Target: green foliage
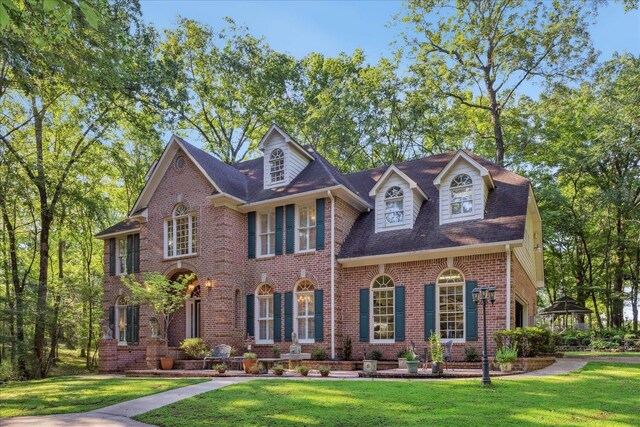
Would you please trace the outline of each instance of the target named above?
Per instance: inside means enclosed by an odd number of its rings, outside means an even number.
[[[381,350],[377,349],[371,349],[367,354],[368,361],[369,360],[382,360],[383,354]]]
[[[246,352],[243,354],[243,358],[246,359],[253,359],[253,360],[257,359],[257,354],[255,353],[250,352]]]
[[[517,346],[515,344],[510,347],[501,347],[496,350],[495,360],[499,363],[514,363],[517,359],[518,355]]]
[[[481,357],[477,350],[475,346],[470,345],[466,345],[464,349],[464,356],[463,360],[466,362],[479,362],[481,361]]]
[[[324,366],[320,366],[318,370],[322,373],[327,373],[331,372],[331,367],[322,365]]]
[[[296,371],[302,374],[304,373],[308,373],[310,370],[311,369],[307,366],[303,365],[296,367]]]
[[[328,354],[326,349],[322,347],[318,347],[320,348],[314,348],[311,353],[311,356],[312,360],[325,360],[328,358]]]
[[[194,360],[200,358],[208,351],[208,347],[202,338],[188,338],[183,340],[180,347],[185,353],[188,359]]]
[[[441,343],[440,339],[440,335],[436,333],[432,333],[429,339],[429,346],[431,358],[432,362],[444,362],[444,348]]]
[[[347,360],[351,360],[352,352],[352,344],[351,339],[348,335],[344,340],[343,342],[342,351],[343,359],[349,361]]]
[[[285,369],[284,368],[282,364],[275,364],[272,369],[273,371],[277,371],[284,372]]]
[[[415,357],[412,351],[406,351],[403,356],[406,360],[407,361],[414,361],[415,359]]]
[[[494,338],[498,348],[512,347],[517,347],[519,357],[534,357],[543,353],[554,353],[555,349],[551,331],[547,329],[539,327],[530,327],[526,328],[520,328],[496,331]]]
[[[226,365],[227,364],[217,364],[213,366],[213,369],[217,371],[223,371],[223,372],[227,370],[228,369]]]
[[[279,347],[273,346],[272,349],[272,356],[275,358],[279,358],[281,354],[281,351]]]

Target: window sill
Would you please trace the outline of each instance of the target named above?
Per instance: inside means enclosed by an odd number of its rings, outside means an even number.
[[[259,340],[261,341],[256,340],[255,344],[256,346],[261,345],[273,345],[274,343],[274,341],[272,340]]]
[[[394,344],[396,343],[395,339],[387,339],[383,340],[370,340],[370,344]]]
[[[173,256],[170,257],[166,256],[164,257],[164,261],[170,261],[183,259],[188,258],[196,257],[199,254],[197,253],[192,253],[192,254]]]
[[[304,340],[299,340],[297,341],[301,344],[315,344],[315,339],[310,340],[308,339]]]
[[[313,254],[318,251],[315,249],[309,249],[311,250],[300,251],[296,251],[295,250],[294,255],[302,255]]]
[[[262,255],[256,256],[256,259],[259,260],[266,260],[271,259],[276,257],[276,255],[274,254],[270,254],[266,255]]]

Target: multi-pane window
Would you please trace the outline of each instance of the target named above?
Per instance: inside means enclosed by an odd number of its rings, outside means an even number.
[[[388,275],[383,275],[376,278],[372,285],[372,290],[371,294],[372,302],[373,330],[373,340],[393,340],[395,336],[394,333],[395,326],[394,317],[394,284],[392,279]]]
[[[127,274],[127,262],[126,264],[127,256],[127,237],[118,238],[117,243],[117,265],[116,274]]]
[[[473,211],[473,183],[471,178],[464,173],[453,178],[450,188],[451,198],[451,214],[456,215],[472,213]]]
[[[259,213],[258,232],[258,246],[259,256],[263,256],[274,255],[275,251],[275,212]]]
[[[316,237],[316,211],[315,206],[308,205],[310,206],[299,206],[298,209],[297,232],[298,239],[297,240],[297,251],[307,251],[315,249]]]
[[[437,281],[438,289],[438,327],[441,338],[446,339],[464,339],[464,277],[460,271],[453,269],[449,269],[440,274]]]
[[[396,186],[389,189],[385,194],[385,221],[386,225],[398,225],[404,223],[404,195],[402,189]]]
[[[299,282],[296,287],[295,292],[296,310],[295,308],[296,318],[296,330],[299,340],[308,342],[314,340],[314,287],[312,282],[306,279]]]
[[[167,257],[196,254],[197,250],[198,220],[197,214],[189,213],[184,204],[179,204],[174,210],[173,217],[165,222],[166,228],[165,253]]]
[[[267,284],[263,284],[258,288],[257,293],[256,316],[257,329],[256,343],[269,343],[273,342],[273,288]]]
[[[285,167],[284,152],[278,148],[273,150],[270,156],[270,161],[269,159],[270,167],[270,173],[271,183],[276,183],[285,180],[285,174],[284,165]]]
[[[115,336],[120,344],[127,344],[126,335],[127,322],[126,313],[127,304],[123,298],[119,298],[115,306]]]

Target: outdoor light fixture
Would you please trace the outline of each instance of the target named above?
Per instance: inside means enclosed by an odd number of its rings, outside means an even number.
[[[208,290],[208,292],[210,291],[213,286],[213,283],[210,277],[207,277],[207,278],[204,283]]]
[[[493,304],[495,301],[495,287],[491,286],[483,286],[474,288],[472,292],[472,297],[475,304],[477,304],[482,300],[483,312],[483,343],[482,366],[483,371],[482,382],[483,385],[489,385],[491,384],[487,351],[486,309],[487,300]]]

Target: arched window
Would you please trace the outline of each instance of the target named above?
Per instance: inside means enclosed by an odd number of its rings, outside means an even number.
[[[468,214],[473,212],[473,183],[471,178],[465,174],[462,174],[455,176],[451,182],[450,190],[451,194],[451,214],[454,215]]]
[[[447,269],[438,276],[437,283],[437,290],[438,300],[437,304],[438,328],[441,338],[446,339],[464,339],[464,277],[460,271],[455,269]]]
[[[279,148],[277,148],[271,152],[269,161],[270,165],[270,171],[271,183],[276,183],[285,180],[285,174],[284,169],[285,165],[284,152]]]
[[[257,334],[256,339],[256,343],[273,343],[273,288],[267,284],[263,284],[256,290],[256,296],[257,300],[255,317],[256,319],[256,328]]]
[[[171,257],[196,254],[197,250],[198,216],[194,213],[190,213],[185,205],[181,203],[174,208],[172,218],[165,221],[165,257]]]
[[[404,195],[403,191],[400,187],[394,186],[389,189],[385,194],[385,221],[386,225],[398,225],[404,223]]]
[[[395,336],[394,305],[394,283],[390,276],[384,275],[380,275],[373,281],[372,286],[371,297],[373,337],[373,341],[393,341]]]
[[[314,297],[314,284],[309,280],[305,279],[298,282],[295,289],[295,306],[294,310],[296,318],[295,322],[298,339],[303,342],[314,342],[314,306],[315,302]]]

